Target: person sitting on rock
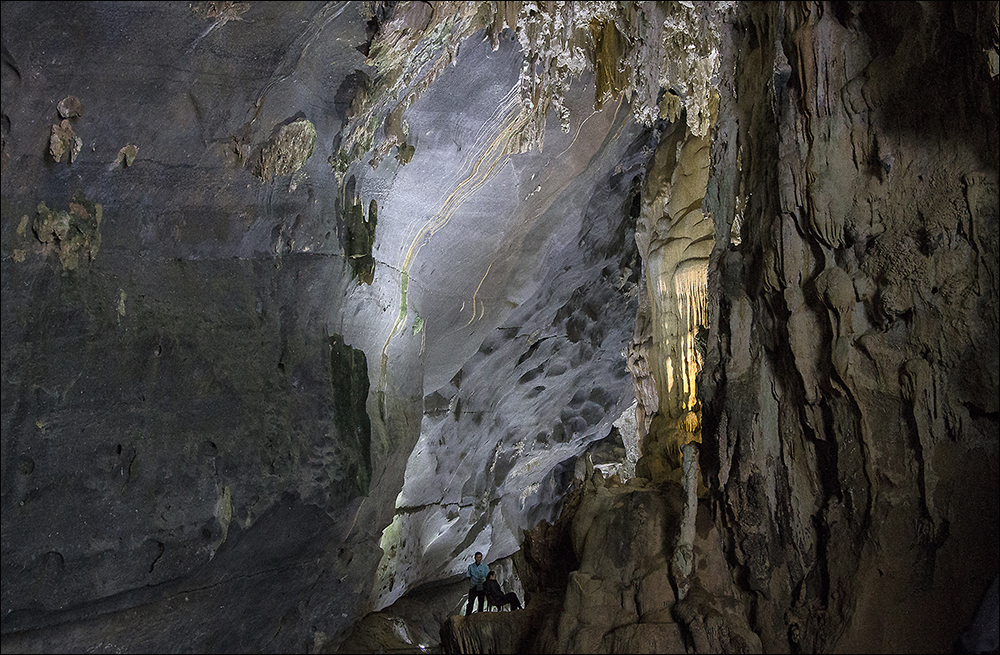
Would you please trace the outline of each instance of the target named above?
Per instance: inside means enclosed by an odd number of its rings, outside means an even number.
[[[514,592],[503,593],[502,589],[496,579],[496,573],[491,570],[488,575],[483,587],[488,602],[491,607],[495,606],[501,609],[505,606],[509,605],[512,610],[518,610],[522,609],[521,603]]]

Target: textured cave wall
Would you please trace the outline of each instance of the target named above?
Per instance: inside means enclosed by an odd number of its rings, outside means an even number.
[[[420,436],[410,452],[392,523],[384,530],[372,608],[380,610],[423,583],[462,574],[477,549],[491,563],[518,550],[521,531],[555,512],[572,473],[573,459],[593,441],[603,439],[630,402],[631,385],[623,356],[635,310],[634,275],[638,268],[632,240],[635,219],[626,210],[633,194],[632,181],[645,160],[647,133],[632,120],[625,102],[593,110],[594,82],[585,76],[559,99],[571,113],[564,132],[556,114],[549,116],[544,147],[520,152],[530,112],[519,95],[522,53],[512,38],[493,44],[486,38],[468,39],[443,71],[431,68],[432,83],[415,76],[405,94],[407,142],[415,152],[405,167],[387,160],[374,169],[363,159],[344,171],[363,207],[373,200],[378,204],[375,283],[353,289],[349,307],[338,320],[374,355],[373,414],[382,415],[381,397],[416,380],[422,390]],[[418,4],[399,8],[381,32],[387,36],[422,10]],[[379,40],[383,59],[407,43]],[[441,19],[435,9],[426,32]]]
[[[398,372],[408,359],[394,352],[404,343],[416,343],[425,396],[420,437],[410,456],[392,524],[385,530],[373,608],[384,608],[418,583],[462,573],[476,550],[484,551],[488,563],[518,550],[522,531],[557,512],[579,454],[608,435],[630,405],[632,387],[624,356],[635,314],[639,269],[633,238],[645,168],[663,127],[645,131],[636,119],[686,118],[689,129],[704,135],[708,80],[716,57],[704,34],[703,12],[682,5],[483,3],[439,3],[432,10],[415,3],[398,6],[371,49],[388,85],[402,90],[375,98],[340,145],[337,162],[346,162],[364,137],[365,116],[385,102],[390,119],[383,140],[375,137],[372,160],[415,146],[413,161],[388,175],[352,165],[356,193],[379,200],[379,231],[388,214],[404,215],[407,229],[376,243],[380,258],[406,282],[399,318],[382,343],[382,357]],[[438,189],[419,184],[458,148],[466,162]],[[449,65],[465,58],[491,61],[488,77],[456,80]],[[627,66],[610,79],[602,75],[622,62],[657,62],[646,74]],[[421,77],[397,67],[410,56],[429,62]],[[671,77],[683,99],[649,84]],[[442,132],[439,124],[453,121],[477,133]],[[462,102],[465,107],[452,116],[440,108]],[[389,185],[407,189],[383,199]],[[634,37],[611,45],[623,32]],[[401,187],[401,180],[411,174],[414,183]]]
[[[569,516],[580,567],[532,630],[539,650],[947,650],[997,569],[997,4],[460,3],[347,3],[7,3],[3,4],[2,625],[4,651],[56,651],[80,646],[137,650],[333,650],[358,619],[426,581],[454,576],[477,548],[499,558],[517,548],[520,530],[555,514],[578,455],[605,436],[632,400],[623,347],[637,337],[652,358],[638,429],[660,409],[675,421],[646,444],[645,479],[624,487],[590,478],[579,516]],[[664,357],[698,359],[679,294],[707,302],[709,329],[699,396],[704,423],[691,416],[690,380],[669,381]],[[690,493],[669,482],[679,443],[701,430],[704,484],[695,531]],[[713,242],[707,289],[678,281],[688,255],[659,257],[688,244],[695,273]],[[650,305],[639,321],[670,319],[668,324],[633,327],[641,292]],[[676,567],[678,549],[693,546],[693,573]],[[514,643],[492,626],[480,645]],[[718,72],[719,109],[714,127],[710,87]]]
[[[635,106],[609,94],[643,79],[594,82],[585,53],[530,3],[502,18],[486,3],[319,4],[247,3],[152,4],[8,3],[3,5],[3,556],[2,625],[4,650],[57,651],[80,645],[139,650],[304,650],[333,647],[364,614],[426,580],[455,573],[478,546],[498,557],[516,550],[520,529],[556,510],[575,456],[606,435],[632,399],[623,354],[635,312],[632,197],[650,137],[629,111],[656,109],[658,87],[646,88]],[[583,6],[571,40],[587,39],[595,6]],[[540,64],[537,77],[523,64],[526,48]],[[696,125],[701,94],[689,93]]]
[[[390,505],[397,489],[381,482],[388,458],[369,455],[381,437],[366,415],[371,358],[328,328],[329,315],[338,311],[350,278],[336,235],[336,189],[323,153],[345,117],[327,80],[344,78],[365,60],[356,47],[367,41],[364,17],[320,5],[231,5],[221,14],[206,4],[3,3],[3,191],[2,612],[4,647],[58,650],[85,645],[156,651],[184,647],[208,650],[302,650],[314,639],[308,628],[336,634],[338,618],[364,607],[378,559],[378,505]],[[52,125],[71,130],[84,145],[73,157],[52,148]],[[60,108],[68,95],[80,99],[64,124]],[[402,447],[416,432],[393,432]]]
[[[700,378],[705,420],[701,462],[732,573],[765,651],[949,651],[998,569],[998,190],[997,3],[797,3],[742,5],[722,67],[720,120],[713,145],[713,169],[706,206],[716,221],[708,366]]]
[[[441,630],[447,652],[522,650],[526,652],[837,652],[950,651],[997,570],[996,7],[894,5],[752,5],[735,8],[723,47],[719,118],[712,134],[712,167],[704,208],[715,221],[709,301],[711,320],[703,388],[702,498],[689,524],[690,493],[669,481],[679,440],[652,429],[638,478],[625,485],[590,477],[578,502],[558,519],[573,548],[572,569],[526,647],[521,642],[524,626],[489,616],[470,621],[454,616]],[[636,240],[645,265],[653,249],[643,243],[656,220],[670,222],[677,214],[656,211],[679,169],[686,136],[672,125],[645,169]],[[659,409],[664,368],[641,363],[677,346],[657,341],[642,323],[665,318],[649,306],[640,311],[632,369],[641,403]]]

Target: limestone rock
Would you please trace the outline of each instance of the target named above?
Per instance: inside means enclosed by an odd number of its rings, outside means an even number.
[[[57,125],[53,123],[49,143],[49,152],[54,160],[60,163],[68,154],[68,160],[71,165],[74,162],[79,154],[83,144],[82,139],[76,135],[69,120],[65,119]]]
[[[997,97],[985,56],[991,38],[961,26],[944,6],[919,16],[874,5],[856,5],[839,12],[824,2],[784,7],[748,5],[744,14],[756,36],[732,43],[742,62],[759,61],[759,68],[744,67],[721,86],[723,113],[733,118],[718,130],[717,188],[736,191],[706,197],[718,234],[728,234],[741,197],[746,201],[740,241],[713,255],[719,267],[708,292],[721,298],[711,311],[708,363],[700,381],[705,423],[702,462],[722,504],[715,523],[745,575],[742,588],[761,597],[754,629],[765,651],[851,649],[948,651],[994,571],[997,551],[997,508],[976,499],[997,494],[997,422],[986,418],[997,398],[996,283],[996,247],[977,242],[978,216],[997,215],[996,193],[970,200],[968,180],[987,169],[992,190],[997,180]],[[906,35],[890,52],[875,46],[874,25]],[[774,101],[748,97],[742,89],[768,87]],[[953,70],[968,70],[976,82],[963,86],[956,83]],[[986,21],[997,5],[964,8]],[[706,623],[707,647],[717,647]]]
[[[2,256],[0,630],[4,652],[72,650],[290,652],[421,642],[455,614],[454,584],[477,549],[526,595],[529,610],[451,623],[455,647],[558,652],[674,648],[680,633],[688,651],[950,651],[997,571],[999,410],[997,3],[480,3],[51,3],[2,5]],[[639,477],[603,479],[594,459],[618,429]],[[698,440],[697,508],[681,494],[683,445]],[[86,114],[52,125],[54,101],[85,88]],[[411,610],[430,585],[441,593],[427,613]]]
[[[83,115],[83,103],[75,96],[71,95],[62,99],[57,105],[57,109],[61,117],[65,119],[75,118]]]
[[[537,605],[511,612],[475,612],[468,616],[458,615],[452,616],[441,625],[440,642],[444,653],[521,653],[534,652],[533,643],[537,636],[538,621],[544,614],[544,608]]]

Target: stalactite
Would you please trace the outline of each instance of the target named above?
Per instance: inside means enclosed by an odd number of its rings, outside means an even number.
[[[406,147],[407,127],[402,115],[445,70],[456,62],[461,42],[483,29],[496,50],[503,30],[512,30],[524,54],[519,86],[524,125],[504,154],[524,152],[543,145],[546,120],[550,108],[556,111],[563,131],[569,130],[570,118],[565,98],[572,81],[588,70],[600,73],[594,104],[597,109],[613,97],[623,96],[630,101],[636,120],[649,127],[657,120],[685,115],[689,132],[702,138],[711,126],[712,80],[719,70],[717,17],[731,10],[727,4],[580,2],[441,2],[431,3],[403,3],[381,28],[371,47],[370,63],[378,70],[377,78],[363,99],[363,106],[345,128],[342,142],[331,163],[338,176],[368,151],[374,153],[369,163],[376,168],[393,146]]]
[[[681,460],[681,448],[686,442],[700,441],[700,409],[697,392],[697,377],[703,364],[697,344],[697,334],[707,323],[707,287],[708,257],[714,243],[712,222],[700,211],[707,181],[708,153],[707,140],[697,136],[684,126],[678,125],[662,137],[652,168],[647,177],[642,213],[638,222],[636,240],[643,258],[648,302],[640,311],[648,312],[649,320],[639,317],[631,362],[644,363],[651,381],[639,365],[632,366],[641,414],[638,424],[645,463],[640,469],[647,476],[677,475]],[[644,391],[649,385],[656,389],[655,395]]]

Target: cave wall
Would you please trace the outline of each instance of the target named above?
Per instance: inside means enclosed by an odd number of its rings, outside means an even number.
[[[460,572],[472,550],[492,548],[491,559],[515,552],[521,527],[556,510],[577,454],[605,436],[632,400],[623,355],[634,313],[631,195],[648,136],[620,97],[595,111],[592,73],[570,85],[554,24],[541,22],[521,44],[502,19],[491,34],[483,3],[313,3],[5,3],[3,7],[3,442],[2,627],[4,651],[60,651],[79,643],[134,650],[300,651],[334,647],[362,616],[421,583]],[[523,81],[523,47],[537,47],[553,66]],[[521,96],[522,81],[536,93],[532,109]],[[439,397],[463,410],[440,413]],[[576,49],[573,73],[587,59]]]
[[[710,276],[710,346],[701,385],[705,422],[701,462],[729,562],[765,651],[948,651],[998,570],[998,196],[997,3],[796,3],[746,5],[734,25],[720,90],[722,107],[713,146],[713,169],[706,206],[715,219],[717,244]]]
[[[337,7],[318,5],[147,5],[83,3],[3,3],[3,183],[2,606],[4,648],[62,651],[76,643],[161,652],[176,643],[207,650],[303,650],[314,638],[299,622],[335,634],[329,616],[352,615],[367,598],[378,557],[378,505],[390,504],[395,491],[384,482],[388,458],[370,455],[383,436],[366,420],[370,357],[328,326],[351,280],[337,237],[336,186],[322,183],[330,168],[319,153],[345,117],[333,101],[318,112],[316,90],[362,65],[364,56],[352,46],[367,42],[365,20],[355,12],[332,24]],[[395,430],[391,438],[404,447],[416,431]]]
[[[429,580],[451,578],[481,548],[493,559],[517,549],[521,529],[556,515],[576,459],[628,410],[634,388],[647,393],[635,418],[640,432],[661,397],[690,403],[690,380],[666,380],[662,360],[628,376],[624,350],[632,334],[653,358],[680,355],[703,364],[697,400],[645,444],[642,478],[624,487],[589,470],[580,517],[569,516],[579,568],[527,628],[539,650],[947,650],[997,570],[997,3],[3,3],[2,513],[4,651],[59,651],[75,644],[136,650],[333,650],[360,618]],[[637,294],[678,291],[669,271],[684,259],[654,260],[688,220],[698,273],[710,245],[707,285],[695,289],[707,322],[704,354],[692,342],[654,344]],[[697,509],[676,465],[700,451]],[[691,339],[682,313],[658,338]],[[492,638],[467,643],[513,643],[490,627]],[[682,459],[679,441],[702,438]]]
[[[757,4],[736,7],[721,43],[720,108],[712,136],[711,172],[703,208],[714,221],[715,246],[709,271],[706,365],[699,378],[702,444],[681,457],[678,441],[647,431],[640,476],[624,485],[588,471],[572,507],[566,507],[556,526],[572,544],[572,569],[554,597],[544,594],[548,617],[529,621],[536,638],[523,652],[951,652],[997,572],[998,421],[997,410],[997,5]],[[470,621],[454,616],[441,630],[446,652],[499,652],[520,640],[525,626],[485,615]],[[642,299],[630,363],[641,403],[655,409],[667,380],[645,358],[654,358],[649,297]],[[644,200],[650,207],[677,171],[653,158],[644,171]],[[693,483],[682,489],[669,469],[698,452],[703,484],[693,513]],[[684,138],[675,125],[659,137],[662,151],[672,156]],[[636,237],[645,264],[652,250]],[[641,427],[653,413],[643,409],[636,416]],[[651,211],[636,226],[649,231]]]
[[[708,290],[710,320],[705,367],[699,377],[703,443],[685,456],[661,448],[655,433],[644,445],[644,458],[675,463],[698,451],[702,482],[693,526],[687,518],[693,484],[684,489],[647,463],[627,485],[595,475],[583,481],[578,502],[559,519],[573,547],[575,565],[528,652],[951,652],[997,572],[998,477],[997,204],[997,5],[757,4],[738,6],[722,43],[719,115],[712,134],[712,166],[703,207],[715,224]],[[488,649],[503,621],[451,621],[442,632],[449,653]],[[638,398],[656,408],[662,373],[632,356]],[[640,308],[636,336],[645,343],[653,310]],[[671,179],[674,170],[650,163],[644,180],[655,178]],[[661,139],[680,153],[678,136],[668,132]]]

